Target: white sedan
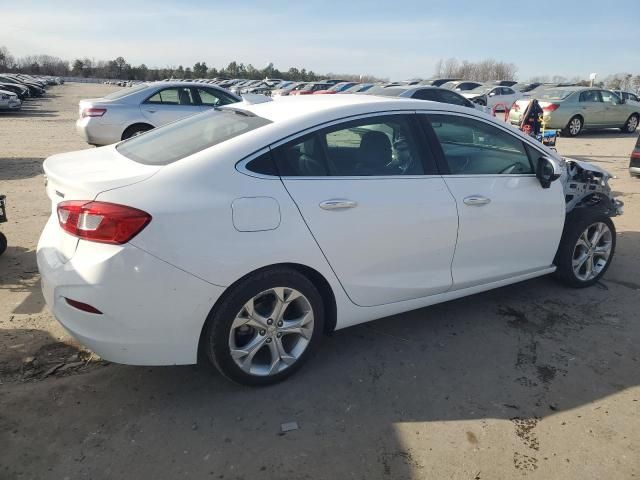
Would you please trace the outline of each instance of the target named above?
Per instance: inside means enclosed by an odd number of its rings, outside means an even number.
[[[76,130],[88,143],[96,146],[112,144],[174,121],[217,107],[241,101],[241,97],[214,85],[195,82],[184,82],[169,81],[163,82],[144,83],[131,88],[122,89],[100,98],[79,101],[79,118],[76,123]]]
[[[504,86],[492,86],[483,85],[468,91],[460,92],[464,97],[482,106],[485,106],[492,110],[495,108],[497,110],[510,110],[512,106],[516,101],[524,96],[521,92],[517,91],[512,88]]]
[[[53,211],[36,248],[44,296],[55,316],[71,334],[108,361],[139,365],[192,364],[203,353],[228,379],[257,386],[282,380],[300,367],[326,332],[555,272],[567,284],[580,288],[598,282],[612,261],[616,237],[611,217],[621,213],[621,204],[612,198],[607,173],[585,162],[568,161],[512,127],[470,108],[434,102],[363,95],[288,97],[258,105],[236,104],[182,120],[112,146],[52,156],[43,163]]]

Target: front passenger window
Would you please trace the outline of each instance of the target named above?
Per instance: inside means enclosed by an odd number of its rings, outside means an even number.
[[[521,140],[509,133],[487,123],[462,116],[446,115],[427,115],[441,146],[450,174],[459,175],[531,174],[535,173]]]

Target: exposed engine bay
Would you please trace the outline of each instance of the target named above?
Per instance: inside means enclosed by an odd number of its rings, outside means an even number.
[[[609,173],[597,166],[590,163],[568,158],[564,158],[567,177],[563,176],[566,207],[567,213],[579,207],[593,207],[598,206],[604,210],[608,216],[622,215],[623,211],[623,202],[614,198],[611,191],[608,181],[611,177]]]

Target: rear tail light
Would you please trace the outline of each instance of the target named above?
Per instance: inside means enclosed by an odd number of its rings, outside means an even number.
[[[101,117],[106,113],[107,109],[105,108],[86,108],[82,110],[81,115],[82,118],[87,117]]]
[[[631,158],[635,159],[639,159],[640,161],[640,151],[636,150],[634,150],[631,155]]]
[[[558,109],[560,105],[552,103],[545,103],[541,102],[540,105],[542,108],[544,112],[552,112]]]
[[[131,207],[111,203],[94,201],[82,201],[75,200],[58,203],[57,210],[59,222],[62,229],[74,236],[91,241],[112,244],[123,244],[128,242],[145,228],[152,218],[148,213]]]

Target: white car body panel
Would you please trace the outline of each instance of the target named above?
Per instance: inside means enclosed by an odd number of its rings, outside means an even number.
[[[423,297],[448,290],[451,286],[451,268],[458,226],[455,202],[440,176],[407,177],[398,176],[383,178],[333,178],[319,179],[285,178],[284,183],[300,210],[315,238],[352,301],[359,306],[371,306]],[[332,199],[345,199],[357,203],[355,207],[342,210],[323,210],[319,203]]]
[[[464,107],[419,100],[385,98],[363,95],[284,97],[272,102],[234,105],[274,122],[164,166],[142,165],[122,156],[114,146],[50,157],[44,164],[54,211],[39,242],[37,254],[46,302],[66,329],[104,358],[117,362],[142,365],[195,363],[200,333],[209,312],[229,286],[259,268],[280,264],[298,264],[314,270],[326,280],[335,298],[337,314],[336,329],[479,292],[550,273],[561,230],[565,204],[560,180],[545,191],[533,176],[521,175],[475,178],[445,176],[296,179],[251,173],[242,166],[248,161],[268,151],[269,147],[331,122],[363,115],[405,111],[453,113],[480,118],[506,129],[550,158],[560,173],[565,164],[557,154],[489,116]],[[70,237],[68,246],[57,221],[55,209],[59,191],[65,199],[94,200],[131,206],[148,212],[153,220],[126,245],[106,245]],[[357,201],[359,207],[345,211],[325,211],[318,206],[321,201],[343,197]],[[487,194],[493,201],[487,206],[465,209],[460,200],[471,194]],[[105,313],[101,317],[69,307],[66,297],[93,305]],[[252,205],[266,215],[253,215]]]
[[[511,276],[550,267],[562,234],[565,216],[564,195],[561,182],[554,182],[549,189],[541,189],[538,179],[533,175],[494,176],[490,175],[459,176],[450,175],[443,178],[457,201],[460,227],[452,270],[453,281],[456,288],[466,288],[490,281],[497,281]],[[483,205],[465,205],[464,198],[477,195],[490,199],[490,203]]]

